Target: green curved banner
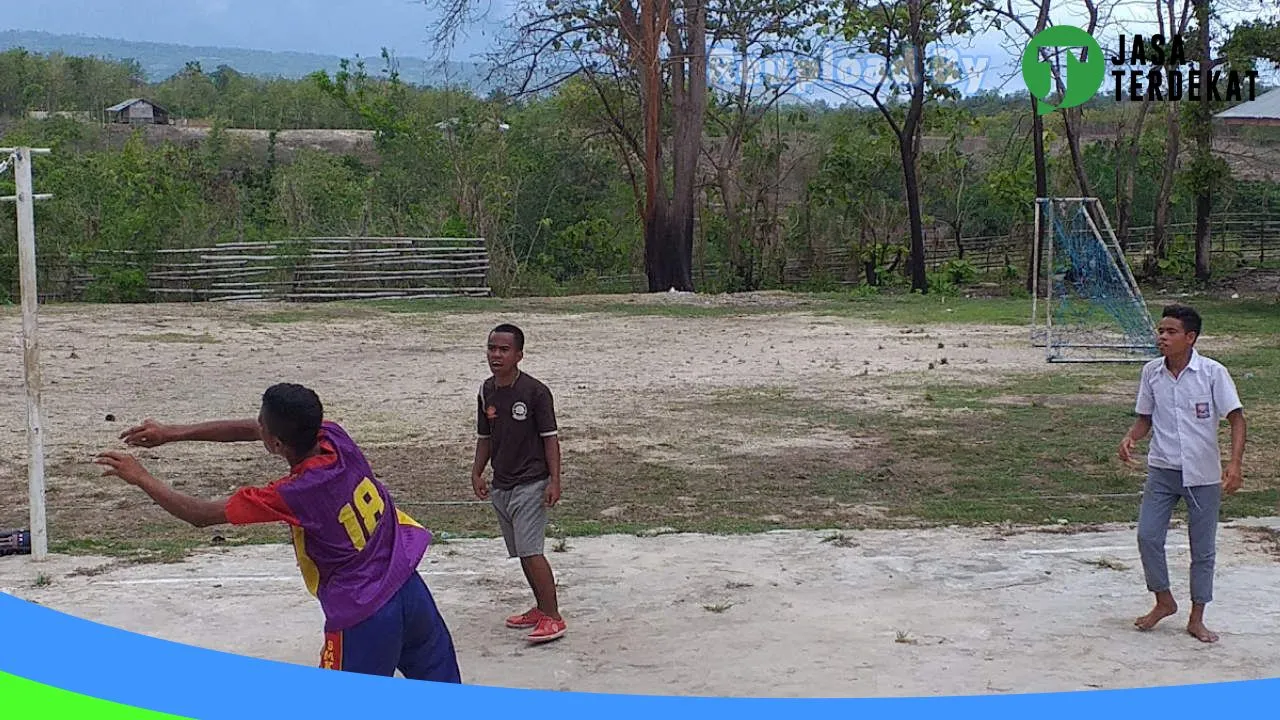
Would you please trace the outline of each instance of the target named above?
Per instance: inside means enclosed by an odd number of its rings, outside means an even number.
[[[0,719],[6,720],[11,719],[36,720],[46,718],[82,718],[98,720],[191,720],[186,718],[123,705],[71,692],[0,672]]]

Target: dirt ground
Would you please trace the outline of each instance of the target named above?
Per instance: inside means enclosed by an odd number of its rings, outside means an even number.
[[[529,604],[517,564],[506,561],[498,540],[451,541],[433,547],[422,567],[455,639],[465,683],[514,687],[642,694],[766,696],[896,696],[998,693],[1139,687],[1267,677],[1280,662],[1280,613],[1274,599],[1280,576],[1275,536],[1239,526],[1222,530],[1215,601],[1206,617],[1223,638],[1214,646],[1203,645],[1183,632],[1187,608],[1148,634],[1130,625],[1148,607],[1131,527],[1081,535],[948,529],[844,532],[845,542],[825,542],[821,532],[786,532],[728,537],[689,535],[576,537],[562,553],[551,553],[570,634],[548,646],[529,647],[501,618]],[[303,588],[287,546],[263,545],[203,553],[182,564],[132,566],[91,574],[108,559],[58,557],[37,569],[28,558],[0,558],[0,589],[52,608],[136,632],[208,648],[293,663],[313,664],[318,660],[321,614]],[[1169,536],[1169,567],[1180,601],[1187,596],[1186,530],[1174,529]],[[35,587],[39,573],[51,584]]]
[[[1220,537],[1218,597],[1209,617],[1224,641],[1205,648],[1179,630],[1186,612],[1153,633],[1137,633],[1130,624],[1148,605],[1130,526],[1083,533],[973,529],[846,529],[840,542],[823,532],[637,537],[676,518],[719,518],[716,508],[749,503],[732,521],[803,518],[812,527],[854,527],[880,510],[873,502],[817,503],[820,468],[865,466],[885,451],[874,433],[810,418],[802,422],[753,410],[752,395],[784,393],[851,413],[911,410],[902,394],[925,383],[984,384],[1046,368],[1023,327],[882,324],[805,312],[722,315],[577,312],[587,299],[532,301],[519,312],[390,313],[368,309],[256,305],[51,306],[42,309],[41,326],[50,538],[55,548],[103,553],[55,556],[39,568],[27,558],[0,558],[0,589],[82,617],[163,638],[281,661],[313,664],[319,649],[320,609],[305,592],[288,546],[240,542],[284,539],[283,532],[216,529],[224,547],[206,547],[182,562],[127,562],[104,551],[165,542],[208,543],[213,532],[180,531],[177,523],[88,462],[128,424],[149,416],[176,422],[253,415],[268,384],[294,380],[317,388],[330,418],[346,425],[405,508],[429,526],[495,533],[491,510],[469,493],[476,389],[486,374],[482,341],[495,323],[515,320],[529,336],[523,368],[554,389],[565,452],[565,499],[555,514],[620,532],[548,541],[572,632],[551,647],[529,648],[500,620],[529,605],[517,565],[507,562],[499,539],[450,539],[434,547],[422,566],[456,638],[466,682],[523,687],[635,693],[766,696],[863,696],[1044,691],[1141,686],[1262,677],[1280,662],[1280,616],[1273,598],[1280,576],[1276,533],[1228,525]],[[188,492],[211,497],[277,477],[284,469],[255,445],[185,444],[137,452],[151,471]],[[0,527],[27,527],[25,413],[18,311],[0,308],[0,415],[11,419],[0,432]],[[659,294],[608,302],[710,304],[786,303],[770,296],[711,298]],[[1170,534],[1170,563],[1175,583],[1186,588],[1185,536]]]
[[[135,306],[50,306],[42,309],[40,330],[49,514],[52,536],[67,539],[94,532],[128,540],[171,524],[164,514],[141,501],[133,489],[102,480],[91,456],[104,449],[119,448],[118,432],[147,416],[174,423],[256,415],[262,390],[276,381],[298,381],[318,390],[330,418],[343,424],[368,452],[375,468],[404,504],[470,501],[476,391],[487,373],[482,347],[488,330],[500,321],[516,320],[527,334],[524,370],[553,388],[564,450],[566,489],[566,504],[587,503],[591,514],[610,511],[615,521],[651,522],[674,497],[700,496],[672,474],[694,471],[733,476],[758,459],[771,457],[816,466],[850,464],[871,458],[874,449],[845,432],[816,435],[784,419],[759,417],[749,408],[751,391],[792,393],[851,410],[902,406],[897,388],[923,377],[981,382],[1008,372],[1042,371],[1044,362],[1022,328],[882,326],[853,319],[795,313],[708,317],[571,313],[554,307],[518,313],[387,313],[370,310],[316,308],[303,320],[296,305],[174,305]],[[150,470],[188,492],[217,496],[244,484],[275,479],[283,469],[258,446],[185,444],[137,451]],[[19,314],[11,307],[0,316],[0,334],[11,338],[0,361],[0,416],[12,418],[0,440],[0,526],[25,525],[25,415]],[[635,493],[634,472],[653,472],[639,481],[654,496],[620,508],[604,489],[620,483]],[[456,519],[467,528],[490,528],[493,518],[473,511]],[[705,303],[727,300],[658,296],[635,301]],[[459,509],[417,504],[424,520]],[[728,469],[721,456],[730,449],[738,465]],[[736,478],[718,481],[732,494]]]

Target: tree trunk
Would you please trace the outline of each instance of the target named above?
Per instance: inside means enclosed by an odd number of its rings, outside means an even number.
[[[1125,189],[1128,178],[1132,177],[1132,170],[1122,158],[1122,150],[1125,146],[1124,137],[1125,123],[1122,119],[1117,122],[1116,129],[1116,135],[1113,145],[1113,153],[1115,169],[1116,227],[1117,237],[1122,249],[1126,246],[1125,234],[1127,230],[1126,217],[1128,210],[1128,205],[1125,200]],[[1123,156],[1127,159],[1127,153]]]
[[[1211,190],[1206,189],[1197,193],[1196,200],[1195,239],[1195,275],[1197,280],[1204,281],[1208,280],[1211,275],[1210,260],[1211,256],[1210,247],[1210,217],[1212,201]]]
[[[682,41],[678,33],[667,31],[672,58],[677,58],[672,63],[672,94],[674,114],[673,163],[674,188],[670,210],[671,251],[674,276],[670,286],[683,291],[695,291],[692,275],[692,257],[695,222],[695,198],[697,190],[697,172],[707,101],[706,0],[685,0],[683,7],[685,37]]]
[[[1132,210],[1137,170],[1140,158],[1141,140],[1145,125],[1145,118],[1150,106],[1150,101],[1144,99],[1140,107],[1133,132],[1128,141],[1124,161],[1120,159],[1121,138],[1117,138],[1117,220],[1117,238],[1123,251],[1128,252],[1132,222]]]
[[[1084,163],[1081,147],[1081,136],[1083,121],[1083,113],[1080,107],[1065,109],[1064,124],[1068,147],[1074,173],[1082,197],[1093,197],[1091,185],[1089,181]]]
[[[687,0],[683,7],[683,26],[672,23],[673,0],[641,0],[639,16],[639,56],[644,127],[646,197],[644,223],[646,273],[650,293],[670,290],[693,291],[692,263],[695,217],[696,170],[701,147],[701,135],[706,106],[707,63],[706,50],[706,0]],[[668,194],[661,148],[661,128],[663,99],[663,61],[659,49],[664,37],[670,47],[671,93],[673,132],[671,149],[673,193]]]
[[[746,247],[748,243],[742,236],[746,234],[746,224],[743,218],[743,199],[741,175],[742,171],[742,159],[740,125],[735,124],[724,139],[719,162],[715,169],[717,182],[723,205],[722,212],[726,235],[724,239],[729,253],[729,261],[733,275],[732,288],[751,289],[749,279],[751,262]]]
[[[1168,211],[1173,189],[1174,175],[1177,169],[1181,138],[1178,112],[1176,104],[1168,103],[1166,113],[1167,126],[1165,161],[1160,188],[1156,199],[1151,251],[1145,264],[1144,273],[1148,276],[1156,276],[1159,272],[1158,263],[1168,256]]]
[[[1166,150],[1161,182],[1156,201],[1150,252],[1147,256],[1143,271],[1146,276],[1153,277],[1160,273],[1159,262],[1168,256],[1169,236],[1168,228],[1169,214],[1169,205],[1172,195],[1175,174],[1181,149],[1181,125],[1177,103],[1166,103]],[[1185,32],[1187,25],[1186,0],[1179,0],[1182,8],[1180,12],[1174,0],[1164,0],[1163,12],[1167,12],[1167,17],[1159,12],[1160,30],[1176,36]]]
[[[911,237],[909,267],[913,291],[928,293],[922,211],[920,202],[917,163],[924,98],[925,82],[924,56],[926,48],[922,33],[923,13],[922,0],[909,0],[910,30],[912,58],[912,83],[910,103],[899,138],[899,144],[903,167],[905,193],[907,197]]]
[[[1073,170],[1081,196],[1085,198],[1093,198],[1093,193],[1084,163],[1081,147],[1081,136],[1083,132],[1083,119],[1084,109],[1080,106],[1063,109],[1064,117],[1064,129]],[[1094,34],[1098,19],[1098,10],[1095,4],[1086,0],[1085,5],[1089,15],[1089,21],[1086,27],[1086,33]],[[1102,228],[1101,218],[1096,216],[1092,204],[1088,204],[1084,207],[1096,226]],[[1088,48],[1082,51],[1081,60],[1087,61]]]
[[[1195,275],[1198,280],[1205,281],[1210,278],[1210,216],[1212,205],[1213,180],[1209,172],[1212,161],[1212,129],[1210,104],[1213,62],[1211,55],[1211,30],[1208,0],[1199,0],[1195,7],[1199,33],[1202,79],[1195,129],[1197,149],[1197,175],[1195,207]]]
[[[907,196],[911,239],[909,258],[908,262],[913,291],[928,292],[928,287],[926,273],[923,222],[919,192],[918,172],[915,165],[916,157],[912,141],[908,139],[900,143],[904,178],[904,188]],[[916,123],[909,122],[903,125],[915,132]]]
[[[1046,157],[1044,143],[1044,127],[1042,117],[1039,113],[1038,101],[1032,95],[1031,100],[1034,165],[1035,169],[1036,198],[1046,198],[1048,194]],[[1038,238],[1033,240],[1029,260],[1026,284],[1026,291],[1031,292],[1035,289],[1036,252]],[[1050,7],[1050,0],[1040,0],[1036,25],[1034,33],[1038,34],[1044,30],[1047,24]],[[1045,232],[1043,226],[1041,232]]]
[[[723,205],[722,212],[726,235],[724,239],[729,253],[729,260],[734,280],[733,287],[751,290],[749,279],[751,263],[746,249],[747,241],[742,237],[745,233],[745,225],[739,203],[739,188],[735,180],[738,171],[726,151],[723,164],[717,169],[717,179]]]
[[[872,286],[879,286],[879,279],[877,269],[879,259],[873,243],[872,251],[868,251],[866,247],[867,241],[867,224],[864,222],[859,225],[859,254],[862,259],[865,279],[867,285]]]
[[[1034,96],[1031,98],[1033,130],[1033,147],[1035,170],[1036,198],[1047,198],[1048,194],[1047,181],[1047,170],[1045,156],[1043,120],[1038,111],[1038,103]],[[1029,254],[1026,288],[1027,292],[1034,292],[1036,284],[1037,255],[1043,257],[1044,253],[1037,251],[1043,248],[1039,245],[1040,237],[1032,240],[1031,252]],[[1042,226],[1039,230],[1042,238],[1046,236],[1046,227]]]
[[[670,5],[666,0],[641,0],[638,16],[640,51],[638,61],[641,80],[641,100],[643,116],[645,192],[643,223],[646,273],[650,292],[664,291],[672,287],[672,265],[666,184],[664,180],[661,140],[661,112],[664,95],[663,90],[661,58],[659,50],[662,34],[668,23]]]
[[[673,251],[675,236],[671,223],[670,207],[665,191],[654,197],[653,208],[653,217],[644,223],[644,238],[646,253],[646,271],[649,292],[662,292],[672,289],[682,290],[678,279],[681,273],[676,255]]]

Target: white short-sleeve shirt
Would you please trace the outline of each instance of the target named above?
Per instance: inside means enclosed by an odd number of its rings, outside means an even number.
[[[1242,407],[1235,385],[1229,373],[1221,363],[1201,355],[1193,349],[1189,364],[1176,379],[1167,369],[1164,358],[1152,360],[1143,367],[1137,396],[1136,413],[1152,417],[1152,435],[1148,455],[1148,466],[1182,471],[1183,485],[1189,487],[1221,483],[1222,466],[1218,435],[1220,422],[1231,412]]]

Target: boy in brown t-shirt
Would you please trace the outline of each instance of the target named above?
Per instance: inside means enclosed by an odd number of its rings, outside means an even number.
[[[553,572],[543,552],[548,507],[558,503],[561,491],[559,441],[552,394],[544,384],[519,370],[518,364],[523,357],[524,334],[517,326],[502,323],[491,331],[487,345],[487,359],[493,375],[484,381],[478,395],[477,418],[477,443],[472,475],[473,490],[480,499],[491,498],[510,558],[518,556],[537,605],[525,613],[506,618],[507,627],[533,630],[527,639],[537,644],[563,637],[567,627],[559,612]],[[484,468],[493,463],[493,491],[486,486]]]

